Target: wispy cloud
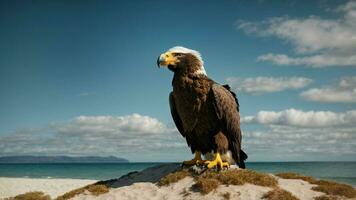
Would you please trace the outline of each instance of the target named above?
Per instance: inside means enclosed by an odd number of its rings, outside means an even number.
[[[177,132],[176,128],[151,117],[138,114],[123,116],[80,116],[65,122],[56,122],[42,128],[31,128],[18,130],[14,132],[0,135],[0,155],[14,155],[25,154],[48,155],[111,155],[122,156],[130,159],[134,157],[139,160],[151,160],[146,155],[160,154],[160,160],[169,160],[176,151],[187,151],[183,156],[189,157],[189,149],[183,137]],[[262,128],[251,131],[243,131],[243,146],[253,160],[263,160],[267,158],[273,160],[288,160],[295,159],[302,154],[302,160],[312,153],[323,155],[328,158],[333,155],[337,156],[353,154],[356,150],[356,126],[356,111],[350,111],[342,113],[336,113],[328,111],[308,112],[291,109],[283,111],[261,111],[255,116],[241,118],[245,126],[254,123],[262,124]],[[265,157],[266,152],[270,153],[269,157]]]
[[[250,125],[254,125],[254,130],[243,131],[243,142],[246,149],[255,158],[262,160],[268,157],[264,156],[266,152],[274,158],[272,159],[287,160],[315,160],[317,157],[323,160],[335,160],[352,159],[356,154],[356,124],[356,110],[352,110],[344,112],[320,111],[305,111],[294,109],[288,109],[280,111],[259,111],[256,115],[244,117],[241,119],[244,129],[249,129]]]
[[[80,116],[66,122],[58,122],[52,123],[45,127],[38,129],[24,129],[11,133],[0,135],[0,155],[36,154],[37,155],[113,155],[122,156],[136,154],[141,155],[148,152],[164,152],[171,151],[178,148],[186,147],[185,141],[177,131],[176,128],[165,124],[154,118],[137,114],[125,116]]]
[[[284,90],[293,89],[299,89],[304,87],[310,84],[312,81],[311,79],[303,77],[259,77],[247,78],[231,77],[226,79],[228,83],[234,90],[243,92],[247,93],[258,94],[275,92],[279,92]]]
[[[303,127],[320,127],[341,126],[341,125],[345,126],[356,125],[356,110],[351,110],[346,112],[342,112],[338,113],[330,111],[304,111],[291,108],[292,109],[288,109],[281,111],[260,111],[254,116],[248,116],[241,119],[242,123],[255,123],[271,125],[283,125]]]
[[[255,34],[262,37],[274,36],[290,43],[294,48],[297,55],[293,56],[277,53],[268,53],[258,57],[258,61],[269,61],[278,65],[303,65],[313,67],[344,66],[356,66],[356,1],[350,1],[335,10],[343,15],[338,19],[324,19],[316,16],[312,16],[302,19],[292,19],[288,17],[276,17],[260,22],[239,21],[236,29],[241,30],[248,34]]]
[[[339,66],[347,66],[356,65],[356,55],[334,55],[329,53],[327,54],[323,54],[310,56],[300,57],[291,57],[283,54],[279,54],[267,53],[269,54],[262,55],[257,58],[258,61],[269,61],[275,64],[280,65],[302,65],[314,67],[318,67]]]
[[[254,131],[247,131],[243,132],[243,141],[247,151],[250,155],[252,157],[262,160],[269,159],[273,156],[273,160],[279,159],[280,160],[306,160],[310,159],[314,160],[318,157],[322,157],[323,160],[342,160],[346,157],[350,159],[354,158],[356,150],[356,137],[355,133],[356,127],[342,128],[327,127],[323,128],[313,128],[309,127],[303,128],[293,126],[269,125]],[[265,156],[267,152],[269,156]]]
[[[305,99],[311,101],[329,103],[356,103],[356,76],[352,76],[354,77],[342,77],[338,85],[332,85],[320,88],[312,88],[301,93],[300,96]]]

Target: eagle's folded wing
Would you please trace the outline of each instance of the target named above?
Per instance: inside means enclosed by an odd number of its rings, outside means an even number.
[[[177,128],[179,132],[180,132],[183,137],[185,137],[185,134],[182,122],[180,116],[179,116],[177,111],[176,108],[175,102],[173,94],[173,92],[171,92],[169,96],[170,109],[172,117]]]
[[[227,138],[229,142],[229,149],[231,152],[234,159],[237,163],[242,165],[247,156],[241,149],[241,133],[240,124],[239,105],[236,97],[234,93],[230,90],[229,86],[222,86],[218,84],[214,84],[212,87],[212,91],[214,100],[214,105],[217,117],[220,121],[221,125],[223,128],[223,132]]]

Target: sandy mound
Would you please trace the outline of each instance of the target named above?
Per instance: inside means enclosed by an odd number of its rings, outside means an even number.
[[[51,197],[42,198],[43,195],[48,194],[53,198],[57,196],[56,200],[65,200],[69,199],[82,200],[92,200],[96,199],[109,200],[136,200],[192,200],[196,199],[209,200],[225,199],[248,200],[252,199],[283,200],[331,200],[352,199],[356,199],[356,190],[351,186],[329,181],[315,179],[315,178],[293,173],[280,173],[276,175],[268,174],[250,170],[242,170],[236,167],[232,167],[228,170],[217,171],[213,170],[207,170],[203,167],[194,167],[182,168],[177,164],[164,164],[154,167],[148,168],[140,172],[132,172],[117,179],[96,182],[88,180],[58,179],[49,179],[45,180],[35,179],[19,179],[13,180],[8,178],[0,179],[0,191],[13,192],[13,196],[21,193],[16,190],[25,189],[28,191],[40,191],[46,194],[36,193],[28,193],[11,199],[35,199],[47,200]],[[2,198],[10,194],[2,194]],[[12,188],[8,191],[3,188]]]
[[[312,200],[316,198],[327,199],[349,199],[344,196],[327,195],[324,193],[311,189],[316,186],[304,180],[296,179],[288,179],[280,178],[274,175],[261,173],[250,170],[242,170],[234,168],[222,172],[207,171],[195,176],[192,172],[192,168],[182,170],[178,164],[166,164],[149,168],[141,172],[133,172],[119,178],[95,183],[101,185],[105,185],[109,188],[109,192],[95,196],[88,191],[75,196],[71,199],[79,200],[106,199],[135,200],[146,200],[183,199],[187,200],[200,199],[234,199],[238,200],[259,199],[271,199],[269,200],[281,199],[298,200],[296,199],[308,200]]]

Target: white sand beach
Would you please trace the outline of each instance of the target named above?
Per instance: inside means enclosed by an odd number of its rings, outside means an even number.
[[[229,193],[230,195],[229,199],[240,200],[257,200],[262,199],[263,195],[274,188],[268,187],[264,187],[251,184],[237,185],[220,185],[216,190],[205,195],[200,194],[199,192],[195,192],[191,190],[192,186],[195,182],[192,177],[187,177],[175,183],[161,187],[154,183],[148,182],[139,182],[131,185],[111,189],[108,193],[97,196],[86,193],[75,196],[72,200],[117,200],[115,199],[124,200],[183,200],[181,199],[188,200],[219,200],[224,199],[224,194]],[[302,200],[314,200],[315,197],[323,195],[325,193],[318,192],[311,190],[312,185],[302,180],[291,180],[278,178],[278,187],[282,188],[292,193],[293,195]]]
[[[109,193],[104,194],[97,196],[86,194],[82,194],[74,197],[73,200],[106,200],[110,199],[131,200],[162,200],[166,199],[173,200],[178,200],[182,199],[187,200],[193,200],[197,199],[206,200],[219,200],[223,199],[224,194],[229,193],[230,195],[230,199],[243,200],[254,200],[261,199],[264,194],[273,189],[269,187],[265,187],[249,184],[245,184],[240,186],[234,185],[221,185],[213,192],[206,195],[202,195],[198,192],[192,192],[190,189],[194,183],[193,178],[187,177],[168,186],[160,187],[152,183],[136,183],[132,185],[118,188],[116,189],[111,189]],[[283,179],[278,186],[290,192],[295,196],[303,200],[313,200],[315,197],[323,195],[323,193],[311,190],[311,185],[305,181],[299,180],[287,180]],[[288,186],[284,187],[280,184],[286,181],[288,182]]]
[[[78,200],[117,200],[170,200],[193,200],[197,199],[204,200],[218,200],[223,199],[246,200],[257,200],[262,199],[263,195],[272,190],[273,190],[273,187],[265,187],[251,184],[235,185],[221,185],[214,191],[204,195],[196,191],[192,190],[192,186],[195,182],[194,178],[190,177],[186,177],[179,181],[166,186],[159,186],[156,184],[159,177],[162,177],[176,168],[178,166],[172,165],[163,165],[161,166],[149,168],[141,172],[128,174],[118,179],[109,181],[111,186],[109,192],[98,196],[93,195],[89,193],[84,193],[76,196],[71,199]],[[286,190],[296,197],[301,200],[314,200],[314,198],[324,195],[324,193],[315,191],[311,189],[314,185],[302,180],[296,179],[284,179],[271,175],[278,180],[277,187]],[[223,198],[226,193],[230,194],[229,198]],[[343,200],[348,198],[339,198]]]
[[[52,199],[60,195],[77,188],[90,184],[97,182],[97,180],[72,179],[57,179],[23,178],[8,178],[0,177],[0,199],[11,197],[28,192],[33,191],[40,191],[51,196]]]
[[[274,187],[261,186],[248,183],[240,185],[230,185],[222,184],[212,191],[206,194],[202,194],[194,189],[193,185],[197,182],[193,177],[188,176],[170,184],[160,186],[157,182],[163,177],[179,168],[178,164],[165,164],[145,169],[141,172],[133,172],[116,179],[98,182],[109,188],[106,192],[95,195],[86,190],[73,196],[68,198],[74,200],[163,200],[193,200],[197,199],[208,200],[228,199],[245,200],[255,200],[262,199],[265,194],[277,188],[282,189],[292,194],[296,199],[305,200],[313,200],[317,197],[325,195],[325,193],[312,190],[313,184],[299,179],[285,179],[269,174],[274,179],[278,181]],[[49,195],[54,198],[72,190],[97,182],[96,180],[60,179],[40,179],[18,178],[0,178],[0,199],[6,197],[11,197],[31,191],[41,191]],[[337,197],[337,199],[349,199],[351,198]]]

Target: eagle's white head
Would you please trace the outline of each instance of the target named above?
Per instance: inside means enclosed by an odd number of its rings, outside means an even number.
[[[171,71],[181,73],[190,73],[198,75],[207,75],[207,74],[204,67],[204,63],[202,59],[201,55],[198,51],[190,49],[180,46],[176,46],[172,48],[171,48],[166,52],[162,54],[158,57],[157,62],[158,67],[162,66],[163,67],[168,67]]]

